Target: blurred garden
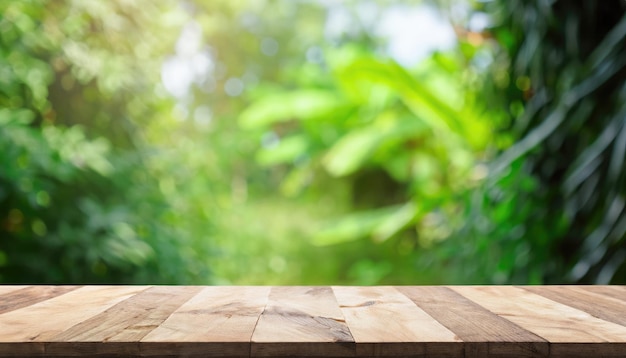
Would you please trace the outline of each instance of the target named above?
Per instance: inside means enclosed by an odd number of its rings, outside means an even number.
[[[553,283],[626,284],[626,2],[622,0],[568,2],[561,0],[444,0],[440,1],[224,0],[21,0],[0,2],[0,283],[301,284],[549,284]]]

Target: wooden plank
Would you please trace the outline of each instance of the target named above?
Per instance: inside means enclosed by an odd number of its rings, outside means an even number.
[[[464,343],[465,357],[499,356],[534,357],[549,355],[549,345],[546,340],[489,311],[448,288],[441,286],[401,286],[396,289],[408,297],[419,307],[459,337]]]
[[[355,287],[333,286],[333,290],[356,344],[356,350],[357,356],[434,356],[463,356],[463,346],[461,340],[454,334],[417,306],[407,297],[392,287]]]
[[[269,287],[221,286],[223,287],[207,287],[202,290],[173,313],[158,327],[145,336],[141,341],[140,347],[142,354],[181,355],[203,354],[207,356],[250,356],[250,343],[254,328],[267,302],[270,289]]]
[[[601,286],[598,285],[594,286],[576,286],[579,288],[591,292],[601,294],[605,296],[611,297],[622,301],[626,301],[626,286],[616,286],[618,285],[610,286]]]
[[[166,286],[159,289],[159,295],[163,295],[161,303],[152,310],[139,321],[134,322],[133,325],[126,328],[121,332],[108,339],[109,342],[139,341],[154,329],[161,325],[171,314],[183,304],[188,301],[203,288],[199,286]]]
[[[4,295],[2,295],[0,302],[0,314],[32,305],[66,293],[75,290],[81,286],[28,286],[15,290],[7,290]]]
[[[525,286],[524,289],[552,300],[580,310],[588,313],[595,317],[622,325],[626,327],[626,301],[616,299],[600,294],[584,290],[574,286]]]
[[[29,286],[23,285],[0,285],[0,296],[14,291],[22,289],[27,287]],[[0,297],[1,300],[3,298],[1,297]]]
[[[257,324],[252,337],[252,356],[272,357],[285,356],[298,356],[306,352],[307,356],[355,356],[354,340],[351,335],[340,308],[330,287],[273,287],[266,307]]]
[[[173,312],[202,289],[198,287],[186,287],[156,286],[143,291],[74,326],[49,340],[55,342],[101,342],[138,341],[163,322]]]
[[[527,286],[419,287],[411,286],[387,287],[273,287],[245,287],[141,286],[87,286],[62,292],[65,286],[0,286],[0,305],[5,311],[0,314],[0,356],[179,356],[264,357],[307,356],[311,357],[390,356],[561,356],[626,356],[626,303],[624,286]]]
[[[613,356],[623,356],[626,346],[626,327],[596,318],[585,312],[556,302],[518,287],[506,286],[457,286],[452,289],[489,310],[534,333],[550,342],[550,356],[594,356],[598,355]],[[601,343],[612,342],[617,343],[610,345]]]
[[[8,312],[0,315],[0,354],[13,354],[18,351],[26,355],[42,354],[45,348],[43,343],[69,328],[102,312],[121,301],[147,288],[146,286],[86,286],[32,305]]]

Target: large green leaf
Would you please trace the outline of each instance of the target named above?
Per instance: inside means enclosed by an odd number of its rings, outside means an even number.
[[[345,101],[340,98],[337,94],[329,91],[310,89],[312,90],[301,90],[289,93],[282,93],[270,95],[255,102],[242,112],[239,118],[240,125],[245,128],[258,128],[266,126],[275,122],[287,121],[296,119],[300,120],[305,119],[318,118],[331,115],[336,111],[346,106]]]
[[[381,222],[375,229],[373,233],[374,239],[379,242],[385,241],[395,235],[413,222],[414,222],[418,214],[418,207],[413,202],[409,202],[396,210],[383,220]]]
[[[302,135],[297,135],[281,139],[277,145],[273,147],[261,149],[257,154],[256,159],[260,164],[269,166],[279,164],[291,162],[295,160],[298,157],[306,153],[309,144],[306,136]]]
[[[460,116],[457,110],[450,106],[445,99],[441,99],[434,95],[432,90],[415,79],[403,68],[395,62],[383,62],[371,59],[359,59],[350,65],[346,70],[356,78],[364,78],[389,87],[396,91],[409,108],[426,121],[434,128],[439,129],[446,129],[455,131],[461,134],[464,132],[463,126],[460,122]]]
[[[351,131],[343,137],[331,148],[323,159],[323,163],[326,169],[334,176],[342,176],[350,174],[362,168],[381,145],[388,141],[408,137],[415,136],[423,132],[427,129],[424,124],[420,119],[413,117],[401,117],[393,112],[389,111],[382,114],[374,121],[361,128]]]
[[[349,214],[337,220],[330,223],[316,234],[313,238],[312,242],[316,245],[324,246],[325,245],[332,245],[361,239],[371,235],[373,231],[391,215],[398,211],[398,206],[390,207]]]
[[[333,146],[324,158],[323,163],[326,169],[334,176],[340,176],[352,173],[361,168],[379,144],[385,135],[373,127],[367,127],[362,129],[353,131],[342,138]]]

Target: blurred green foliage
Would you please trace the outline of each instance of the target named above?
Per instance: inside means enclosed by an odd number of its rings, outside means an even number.
[[[492,163],[495,187],[508,186],[506,177],[530,175],[534,183],[525,188],[523,183],[515,184],[524,195],[513,200],[517,208],[518,228],[528,240],[531,257],[528,266],[542,268],[535,275],[547,283],[576,282],[600,284],[626,282],[626,160],[626,80],[626,2],[614,0],[594,3],[579,3],[531,1],[512,1],[485,5],[484,10],[495,15],[493,33],[503,48],[502,54],[505,65],[510,68],[508,79],[494,80],[494,86],[507,94],[501,98],[504,106],[509,108],[513,119],[506,129],[515,136],[516,143]],[[519,173],[505,173],[517,161]]]
[[[329,56],[328,71],[318,69],[314,82],[300,84],[297,90],[285,90],[263,96],[241,113],[240,122],[243,128],[262,128],[276,140],[259,150],[256,157],[259,164],[285,168],[286,172],[280,184],[281,192],[287,196],[298,196],[304,191],[324,190],[340,184],[349,194],[343,211],[337,219],[331,220],[311,236],[315,245],[335,245],[365,238],[371,239],[368,245],[379,246],[388,239],[393,251],[382,257],[363,252],[360,256],[344,258],[357,270],[371,263],[394,271],[393,257],[408,256],[415,261],[414,251],[446,238],[456,227],[445,219],[446,214],[453,215],[461,209],[456,196],[477,185],[475,170],[480,170],[478,159],[490,141],[488,124],[480,115],[481,110],[474,93],[463,91],[460,78],[463,74],[460,57],[440,54],[421,64],[413,74],[392,61],[376,59],[363,48],[345,47]],[[418,279],[410,265],[392,274],[393,279],[408,282]]]
[[[0,29],[2,73],[0,123],[0,218],[0,281],[15,282],[203,282],[202,275],[208,272],[207,257],[209,242],[198,239],[192,231],[179,225],[174,199],[160,187],[160,182],[171,180],[174,169],[169,161],[156,157],[160,148],[146,142],[146,128],[168,120],[167,109],[172,107],[172,101],[154,93],[161,61],[155,55],[169,49],[176,37],[167,34],[167,23],[176,28],[180,20],[166,18],[168,8],[176,4],[109,3],[22,1],[0,3]],[[189,252],[183,248],[193,243],[195,251]],[[160,31],[152,34],[146,28]]]
[[[122,0],[105,2],[32,0],[0,3],[0,282],[267,284],[376,284],[626,282],[626,211],[624,207],[625,100],[624,3],[618,0],[565,6],[563,1],[508,1],[468,2],[459,15],[454,3],[441,2],[441,12],[455,27],[457,42],[453,49],[437,51],[412,66],[399,64],[387,53],[386,42],[374,29],[380,18],[363,16],[358,1],[332,5],[302,1],[157,1]],[[332,9],[344,11],[353,21],[331,36],[324,25]],[[370,1],[376,11],[395,6],[402,11],[430,3]],[[488,28],[470,29],[472,17],[488,17]]]

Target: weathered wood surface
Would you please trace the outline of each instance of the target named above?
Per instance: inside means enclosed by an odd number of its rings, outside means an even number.
[[[0,356],[99,356],[272,357],[516,357],[592,357],[601,356],[626,357],[626,286],[392,286],[360,287],[330,286],[313,287],[301,286],[252,286],[0,286]]]

